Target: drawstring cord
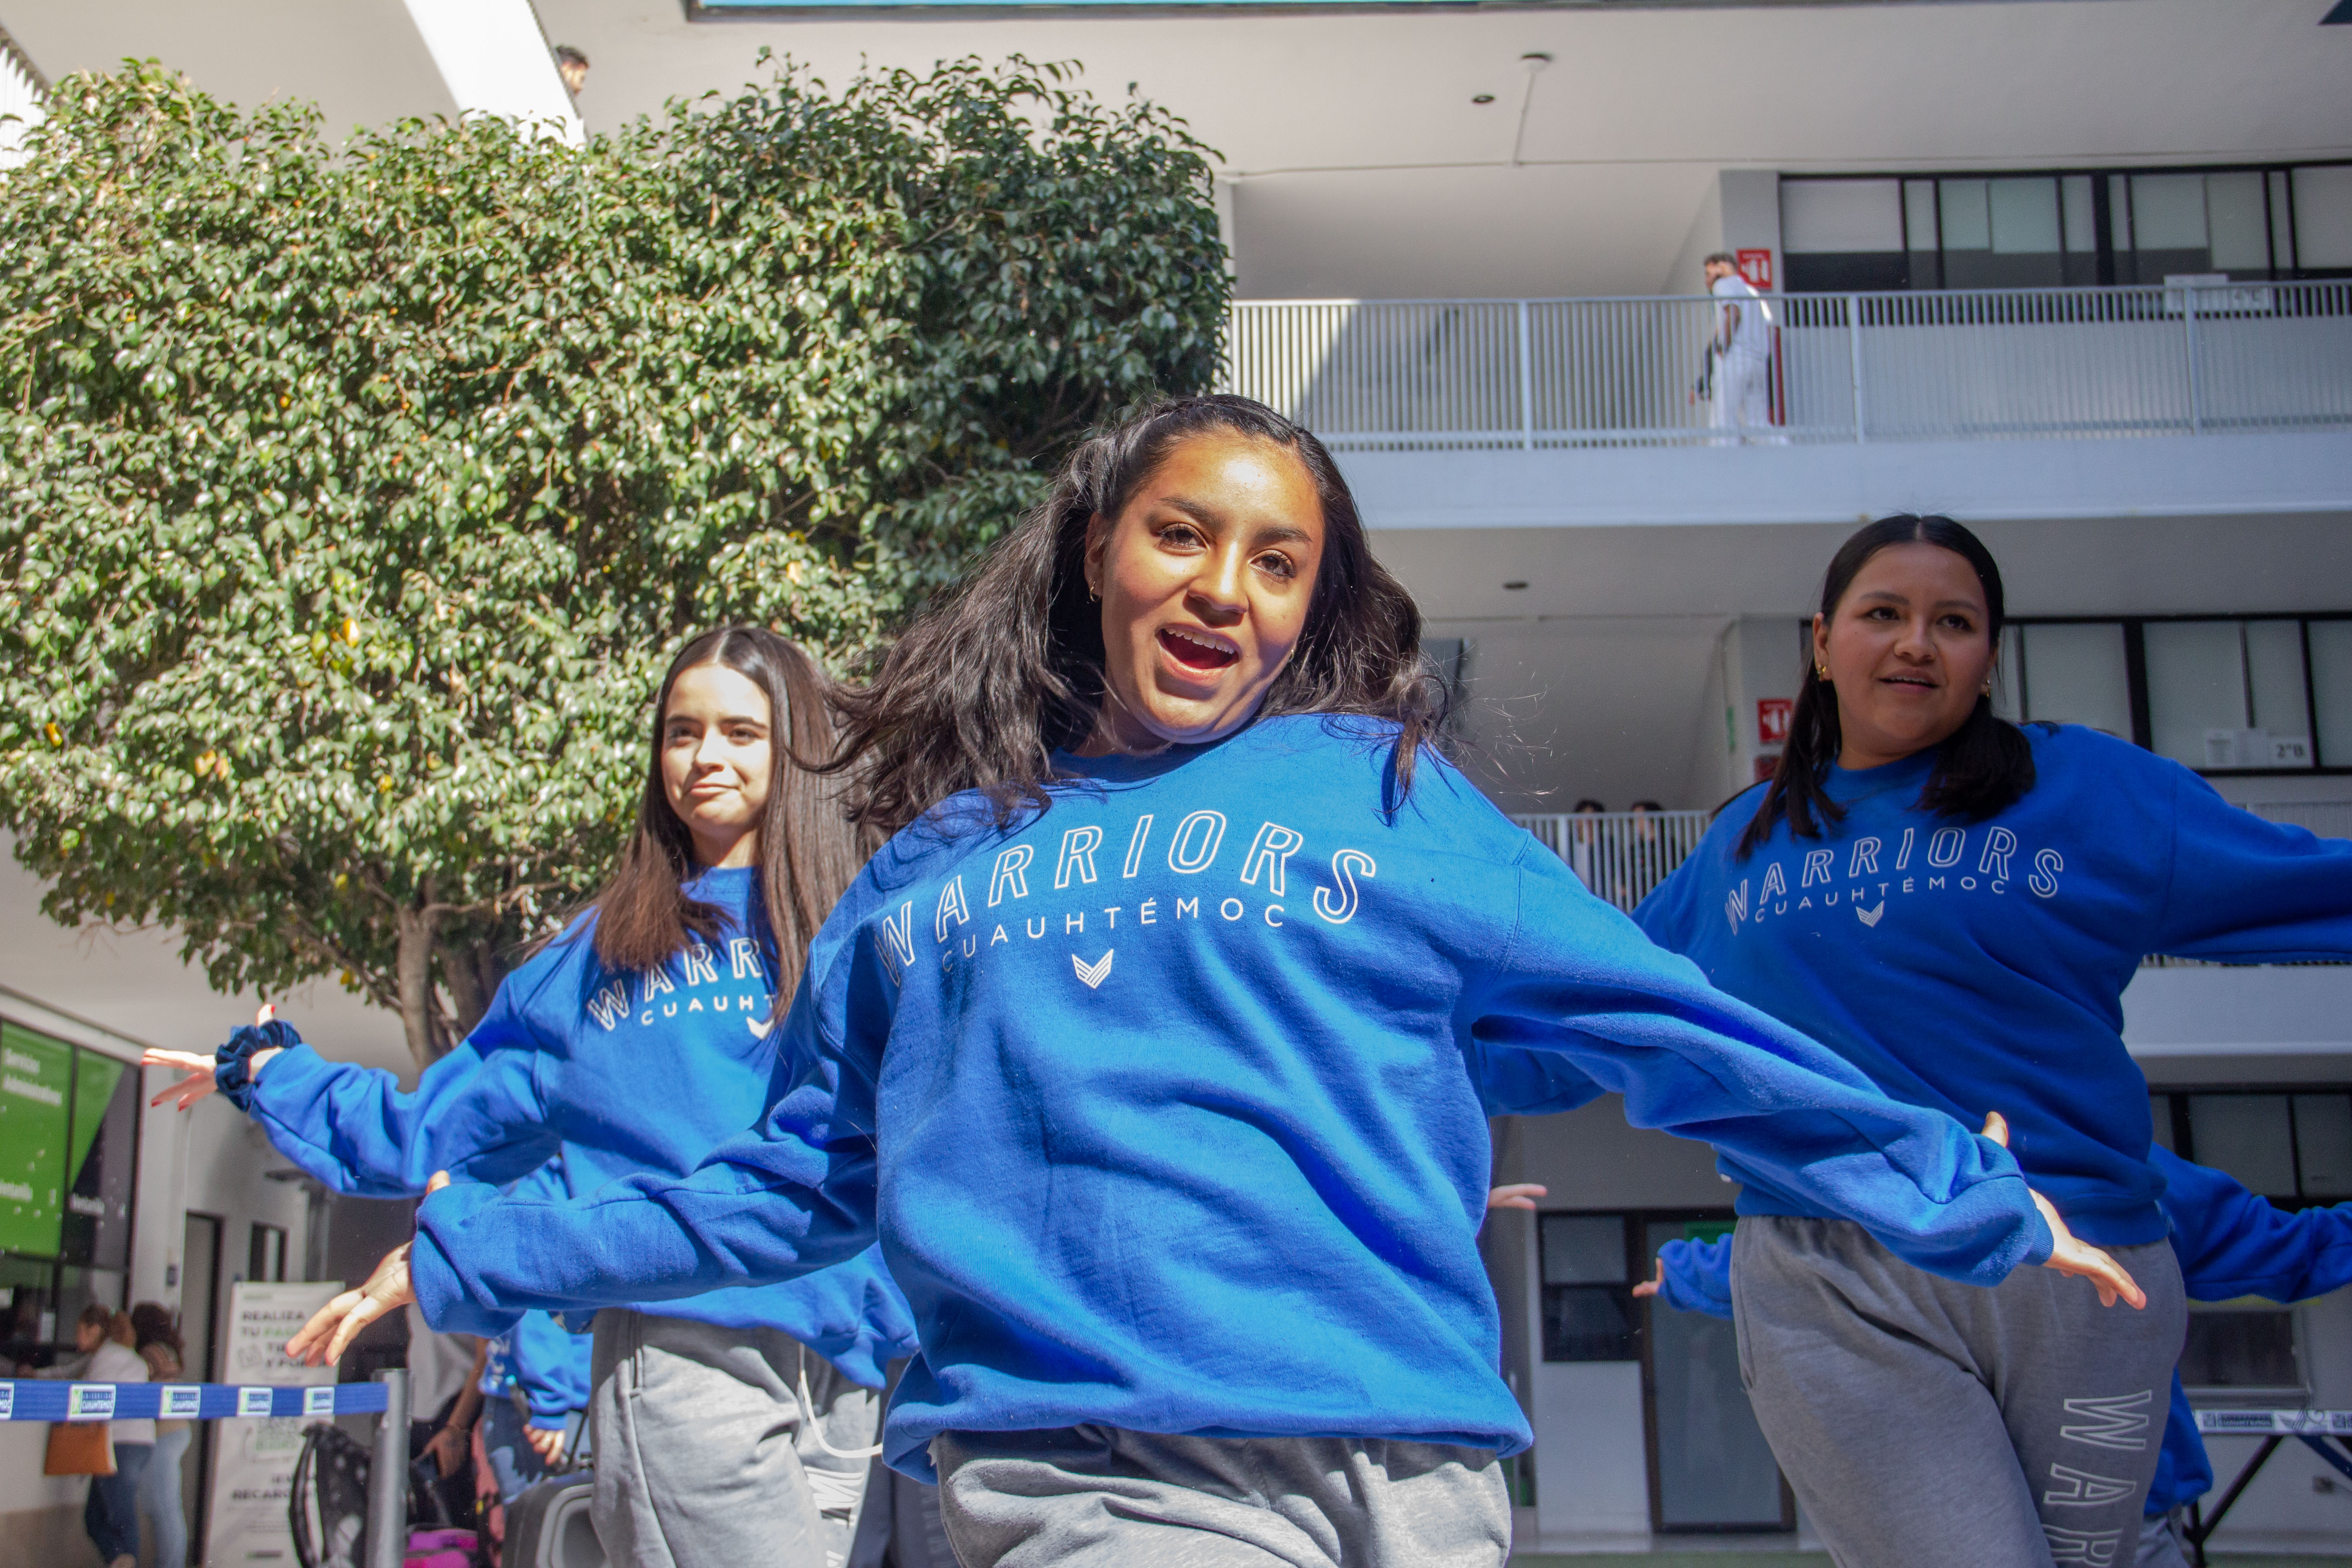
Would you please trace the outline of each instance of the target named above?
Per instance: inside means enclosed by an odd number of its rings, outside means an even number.
[[[814,1411],[806,1366],[807,1349],[800,1345],[796,1397],[807,1429],[826,1454],[838,1458],[865,1462],[882,1454],[884,1445],[878,1442],[870,1447],[846,1450],[835,1447],[827,1440],[824,1430]],[[864,1476],[856,1477],[856,1487],[863,1488]],[[814,1487],[815,1477],[823,1471],[808,1471]]]

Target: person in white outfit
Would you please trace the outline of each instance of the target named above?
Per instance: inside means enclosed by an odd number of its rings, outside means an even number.
[[[1712,395],[1709,425],[1719,431],[1738,430],[1741,444],[1785,444],[1785,438],[1772,426],[1769,389],[1773,321],[1769,305],[1738,271],[1735,258],[1720,251],[1706,258],[1704,266],[1710,292],[1719,302],[1715,309],[1708,352]],[[1728,444],[1728,437],[1718,437],[1717,444]]]

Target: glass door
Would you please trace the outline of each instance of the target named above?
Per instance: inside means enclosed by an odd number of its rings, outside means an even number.
[[[1742,1388],[1734,1325],[1702,1313],[1679,1311],[1653,1297],[1643,1301],[1643,1403],[1650,1452],[1652,1524],[1658,1533],[1794,1531],[1794,1505]],[[1659,1247],[1670,1240],[1711,1241],[1731,1230],[1731,1219],[1644,1216],[1641,1275],[1647,1277]]]

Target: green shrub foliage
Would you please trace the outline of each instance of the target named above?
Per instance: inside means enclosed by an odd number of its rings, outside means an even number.
[[[236,110],[153,64],[63,82],[27,163],[0,178],[0,810],[59,921],[171,922],[215,984],[275,990],[329,975],[401,1012],[420,1062],[471,1023],[519,944],[594,884],[634,813],[658,672],[685,635],[726,619],[771,623],[839,660],[957,570],[1042,492],[1041,465],[1105,414],[1148,393],[1206,385],[1227,292],[1202,149],[1162,110],[1097,103],[1060,68],[961,62],[922,74],[869,72],[835,92],[789,67],[730,100],[713,95],[577,151],[492,121],[405,124],[331,148],[306,107]]]

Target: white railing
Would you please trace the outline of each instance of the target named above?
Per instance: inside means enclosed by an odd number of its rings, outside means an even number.
[[[1512,818],[1567,863],[1591,892],[1629,912],[1691,853],[1704,836],[1712,814],[1702,811],[1514,815]]]
[[[1776,439],[1802,442],[2125,436],[2352,426],[2352,279],[2313,282],[1810,295],[1767,298],[1776,342],[1771,368]],[[1341,449],[1702,445],[1741,437],[1709,426],[1709,405],[1692,396],[1706,373],[1720,301],[1704,297],[1530,300],[1242,301],[1231,308],[1223,375],[1226,387],[1270,404]]]

